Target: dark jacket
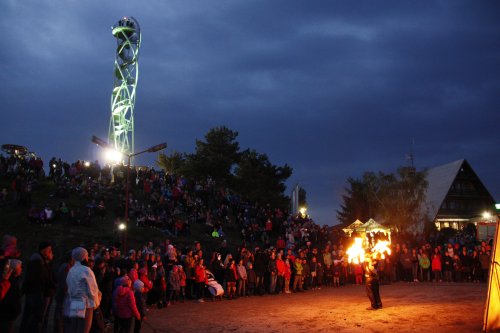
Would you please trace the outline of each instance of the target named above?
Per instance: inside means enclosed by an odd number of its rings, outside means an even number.
[[[141,319],[146,316],[146,305],[145,298],[143,293],[139,291],[135,291],[134,295],[135,297],[136,306],[138,310],[141,317]]]
[[[37,252],[32,255],[28,264],[23,284],[22,291],[27,294],[36,293],[43,293],[43,297],[52,297],[55,292],[55,279],[52,267],[52,263],[47,261]]]
[[[0,322],[4,322],[13,321],[18,317],[21,312],[22,307],[21,300],[22,294],[21,294],[19,277],[10,277],[11,286],[4,298],[0,302]]]
[[[271,274],[272,273],[276,274],[277,272],[276,259],[270,259],[268,263],[268,270]]]
[[[255,257],[254,268],[254,270],[257,276],[262,276],[265,274],[267,267],[267,259],[265,254],[261,252],[258,252]]]
[[[236,282],[237,280],[237,275],[236,270],[229,267],[228,266],[225,270],[225,281],[228,282]]]

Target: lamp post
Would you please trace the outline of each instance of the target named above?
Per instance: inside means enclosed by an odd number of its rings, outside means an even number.
[[[131,154],[120,152],[121,155],[125,155],[127,158],[127,169],[126,186],[125,205],[124,220],[125,218],[124,224],[120,224],[120,230],[123,231],[124,253],[126,253],[126,233],[128,225],[129,204],[130,180],[131,158],[144,153],[148,152],[153,153],[164,149],[168,146],[166,143],[160,143],[149,148],[145,150],[135,153]],[[99,146],[103,148],[112,150],[116,151],[113,146],[109,144],[103,140],[95,136],[93,136],[91,141]]]

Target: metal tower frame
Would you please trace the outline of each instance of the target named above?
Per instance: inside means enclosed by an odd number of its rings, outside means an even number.
[[[114,67],[114,86],[111,97],[111,115],[109,129],[109,142],[117,150],[126,154],[134,154],[134,111],[136,94],[136,90],[138,79],[138,56],[141,40],[141,34],[139,25],[136,19],[132,17],[122,17],[112,28],[112,34],[117,40],[117,46]]]

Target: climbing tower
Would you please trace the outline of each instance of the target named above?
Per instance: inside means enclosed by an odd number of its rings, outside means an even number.
[[[109,143],[114,146],[116,150],[126,154],[134,154],[134,110],[136,95],[136,90],[138,79],[138,55],[140,46],[141,38],[140,28],[137,20],[132,17],[122,17],[112,28],[112,33],[117,41],[117,46],[114,67],[114,86],[111,98],[111,115],[109,129]]]

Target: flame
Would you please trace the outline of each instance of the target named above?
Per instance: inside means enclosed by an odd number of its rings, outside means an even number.
[[[372,248],[364,249],[363,246],[363,238],[357,237],[354,240],[354,244],[345,251],[348,256],[348,262],[350,263],[359,264],[365,261],[365,255],[369,255],[373,258],[381,259],[385,259],[385,256],[391,254],[390,241],[386,241],[378,240],[376,244]]]
[[[372,255],[377,257],[378,258],[385,259],[385,254],[390,255],[391,253],[390,245],[390,241],[383,241],[379,240],[376,244],[371,250],[372,251]]]
[[[348,256],[348,262],[351,263],[359,264],[364,261],[365,249],[364,251],[362,244],[364,239],[357,237],[354,240],[354,244],[349,248],[345,251]]]

